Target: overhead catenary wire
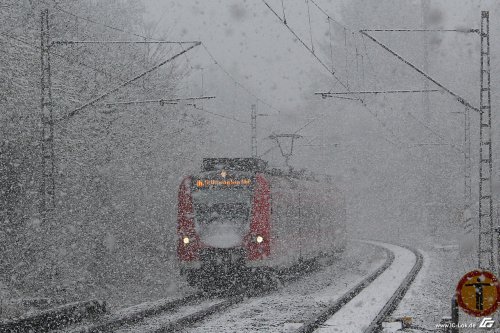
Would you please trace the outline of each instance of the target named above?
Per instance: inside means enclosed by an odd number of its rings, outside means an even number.
[[[63,8],[56,0],[52,0],[53,8],[61,12],[81,20],[88,22],[92,24],[101,26],[111,30],[116,31],[123,33],[143,39],[143,41],[116,41],[114,42],[118,44],[127,43],[131,42],[141,44],[157,43],[164,44],[189,44],[196,43],[196,41],[165,41],[148,36],[137,33],[114,26],[97,21],[93,19],[76,14],[68,10]],[[40,0],[47,5],[52,5],[46,0]],[[98,43],[104,41],[90,41],[86,43]],[[166,12],[164,11],[162,15]],[[155,24],[157,25],[159,21]],[[157,49],[155,53],[159,50]],[[113,41],[109,42],[113,43]]]
[[[83,17],[79,15],[73,13],[63,8],[54,0],[53,0],[55,8],[60,11],[76,18],[81,19],[90,23],[99,25],[112,30],[117,31],[148,40],[153,41],[158,41],[156,39],[123,29],[107,24],[101,23],[89,18]],[[217,66],[237,85],[245,91],[251,96],[263,104],[279,113],[282,113],[282,111],[272,105],[256,95],[252,92],[246,87],[235,79],[216,59],[213,55],[208,49],[204,43],[201,44],[207,53],[212,59]],[[283,20],[286,24],[285,10],[283,0],[282,2]],[[333,61],[332,63],[332,73],[333,71]],[[46,0],[41,0],[43,1],[47,4]],[[338,82],[342,83],[339,79]]]
[[[120,31],[126,33],[130,33],[134,35],[143,37],[145,37],[134,33],[129,32],[122,29],[118,29],[114,27],[105,24],[101,24],[98,22],[92,21],[94,20],[84,19],[92,23],[99,24],[105,26],[109,28],[113,28],[115,30]],[[313,0],[309,0],[312,1],[316,6],[316,4]],[[80,16],[75,15],[74,16],[78,18]],[[73,13],[68,13],[71,14]],[[265,102],[264,104],[266,104]],[[332,70],[333,72],[333,69]],[[262,100],[261,101],[262,103]]]
[[[184,53],[184,55],[186,62],[191,70],[195,70],[195,69],[192,64],[187,54],[188,53]],[[203,75],[202,73],[201,82],[201,96],[203,96],[203,86],[204,84],[203,79]],[[184,45],[180,44],[179,45],[182,50],[184,50],[183,46]],[[191,93],[192,96],[193,94],[192,87],[190,87]],[[202,107],[203,109],[203,105],[202,103]]]
[[[138,37],[148,40],[153,41],[157,41],[154,38],[146,36],[130,31],[107,24],[99,22],[95,20],[78,15],[67,10],[61,7],[60,4],[53,0],[54,8],[66,14],[85,21],[94,24],[99,25],[112,30]],[[222,66],[208,49],[204,43],[201,43],[203,47],[214,62],[229,78],[244,90],[250,95],[255,98],[263,104],[276,111],[279,113],[283,112],[269,103],[260,98],[250,91],[250,90],[240,83],[224,68]],[[280,18],[286,25],[286,20],[283,0],[282,0],[283,20]],[[46,0],[42,0],[45,4],[50,5]]]
[[[144,39],[149,39],[150,41],[101,41],[55,41],[51,43],[51,45],[60,44],[92,44],[103,43],[119,44],[132,43],[147,44],[152,43],[173,44],[177,44],[181,45],[185,43],[193,44],[197,42],[169,41],[159,41],[140,35],[131,33],[124,30],[107,25],[84,18],[60,8],[57,8],[61,11],[70,15],[77,19],[79,18],[83,20],[120,31],[131,34]],[[50,50],[49,53],[54,55],[57,57],[64,59],[70,63],[76,63],[82,66],[93,70],[94,72],[99,73],[109,78],[120,79],[123,84],[126,79],[120,76],[112,74],[102,69],[97,68],[77,60],[69,58],[69,57]],[[34,45],[19,38],[0,32],[4,36],[11,39],[16,40],[33,48],[40,49],[39,45]],[[135,86],[142,87],[134,82],[129,83]],[[20,4],[16,4],[24,8],[28,8]],[[49,5],[48,3],[44,1],[45,4]],[[55,6],[57,6],[56,2]]]
[[[48,51],[53,55],[57,57],[65,60],[70,63],[75,63],[92,70],[96,73],[99,73],[107,78],[114,79],[118,79],[120,83],[125,83],[127,79],[121,76],[115,75],[102,69],[97,68],[58,53],[52,50]],[[12,39],[20,42],[34,49],[40,49],[39,45],[33,45],[30,43],[22,40],[13,36],[10,36],[4,33],[0,32],[0,34]],[[137,104],[141,102],[141,101],[132,101],[134,102],[123,102],[107,103],[106,106],[109,106],[113,104]],[[134,82],[129,83],[134,86],[139,88],[143,88],[143,86],[138,84]],[[188,98],[191,99],[200,99],[199,98]],[[150,101],[142,101],[142,102],[146,103]],[[164,101],[166,105],[169,102]],[[177,104],[175,103],[169,103],[172,104]],[[180,100],[179,98],[175,100]],[[160,102],[162,100],[157,100]]]
[[[283,20],[284,24],[287,24],[284,5],[284,0],[281,0],[282,10],[283,16]]]
[[[179,104],[177,103],[183,101],[204,100],[209,99],[213,99],[216,97],[214,96],[202,96],[200,97],[196,97],[178,98],[156,99],[145,100],[123,101],[104,103],[103,102],[102,106],[121,105],[145,104],[152,103],[159,103],[160,105],[165,104]]]
[[[348,91],[350,86],[349,83],[349,73],[348,56],[347,37],[347,32],[346,28],[343,29],[344,35],[344,41],[345,59],[345,67],[346,83],[347,89]]]
[[[348,29],[353,34],[360,34],[364,45],[365,51],[374,74],[375,75],[374,67],[368,54],[365,41],[364,36],[370,37],[371,39],[375,39],[366,33],[362,33],[365,31],[452,31],[463,32],[459,29],[396,29],[377,29],[357,31],[349,28],[345,25],[334,19],[320,6],[313,0],[309,0],[326,16],[328,20],[333,22],[341,26],[344,30],[344,35]],[[443,87],[438,83],[437,83],[431,78],[425,75],[427,78],[454,96],[458,98],[459,102],[464,103],[468,103],[462,99],[463,98],[458,97],[447,89]],[[373,113],[368,107],[362,99],[358,99],[367,110],[378,120],[378,116],[377,113]],[[466,29],[466,32],[479,32],[479,30],[475,29]],[[387,129],[384,122],[379,121],[379,123]],[[347,58],[347,51],[346,53],[346,60]],[[418,123],[423,126],[419,121]],[[394,133],[391,130],[390,133]],[[328,92],[330,93],[332,89]],[[434,131],[436,134],[438,133]],[[363,74],[364,77],[364,71]],[[377,80],[374,81],[377,82]]]
[[[320,118],[315,118],[311,120],[304,125],[294,132],[292,133],[295,134],[296,134],[301,131],[308,126],[317,120],[323,117],[318,117]]]
[[[383,94],[406,93],[414,93],[435,92],[439,92],[442,90],[436,89],[405,89],[407,90],[401,89],[403,90],[382,90],[364,91],[360,91],[338,92],[317,92],[314,94],[318,95],[322,95],[322,97],[331,97],[337,95],[363,94]]]
[[[321,7],[314,1],[316,0],[308,0],[316,6],[316,8],[326,16],[327,16],[328,20],[352,32],[354,31],[355,32],[354,30],[347,27],[346,25],[335,19],[330,15]]]
[[[103,23],[89,18],[83,17],[74,13],[71,12],[61,7],[60,4],[53,0],[53,4],[55,9],[66,14],[93,24],[102,26],[111,30],[117,31],[123,33],[150,40],[154,40],[153,38],[149,37],[130,31]],[[50,5],[46,0],[42,0],[46,5]]]
[[[359,56],[358,43],[355,35],[352,32],[352,36],[354,41],[355,54],[356,70],[356,84],[359,90],[360,84],[359,64]]]
[[[451,95],[456,98],[458,102],[471,109],[475,111],[480,112],[478,108],[473,106],[467,101],[462,97],[452,91],[444,86],[440,83],[414,65],[392,50],[372,36],[365,31],[360,29],[360,33],[366,36],[372,40],[377,44],[400,60],[404,63],[409,66],[422,75],[427,79],[435,84]]]
[[[100,23],[90,19],[81,17],[77,15],[63,9],[56,4],[56,9],[60,10],[60,11],[75,17],[82,19],[91,23],[100,25],[113,30],[128,34],[145,39],[151,42],[143,41],[137,41],[138,44],[142,44],[153,43],[157,41],[156,39],[135,33],[128,31],[109,25]],[[205,112],[212,115],[230,120],[235,121],[246,124],[245,122],[233,117],[226,116],[207,110],[203,108],[199,108],[194,104],[192,104],[193,109]],[[177,44],[182,47],[182,52],[185,56],[192,69],[192,67],[186,54],[186,53],[191,47],[187,50],[184,51],[183,44],[192,43],[194,42],[168,41],[160,41],[161,43],[170,44]],[[70,115],[70,116],[76,112],[79,112],[79,109],[75,109]],[[119,41],[115,41],[114,43],[120,44],[125,42]],[[99,100],[103,98],[102,96],[98,98]],[[259,99],[261,102],[266,103]],[[122,83],[126,85],[126,82]],[[203,45],[205,49],[207,48]],[[127,102],[126,104],[131,104]],[[113,43],[113,41],[109,42]]]
[[[125,86],[141,78],[157,69],[162,66],[172,61],[181,55],[187,52],[202,43],[199,42],[167,59],[154,66],[149,69],[118,85],[114,88],[106,92],[86,103],[75,109],[62,118],[65,119],[74,116],[79,113],[84,109],[96,103]]]
[[[361,52],[360,54],[361,62],[362,80],[362,89],[366,89],[365,69],[364,56]]]
[[[111,30],[116,31],[144,39],[144,41],[148,40],[153,42],[162,40],[158,39],[149,36],[143,35],[138,33],[114,26],[96,21],[87,17],[84,17],[71,12],[61,7],[61,6],[56,0],[52,0],[55,9],[61,12],[74,17],[78,20],[79,19],[97,25],[104,27]],[[50,5],[46,0],[42,0],[46,5]],[[157,26],[161,19],[161,18],[156,22],[155,26]],[[177,44],[180,42],[178,41],[172,41],[172,43]],[[166,11],[165,9],[161,15],[162,17]],[[185,43],[193,43],[189,41]],[[159,50],[157,49],[155,53]]]
[[[77,15],[63,8],[54,0],[54,9],[81,20],[113,30],[144,39],[143,41],[61,41],[57,41],[53,44],[124,44],[130,42],[140,44],[146,44],[158,42],[165,44],[177,44],[181,46],[184,44],[192,44],[198,42],[170,41],[164,41],[132,32],[124,29],[119,28]],[[76,63],[92,70],[106,76],[106,77],[124,79],[103,70],[73,59],[50,50],[49,52],[68,61]],[[246,124],[249,122],[242,121],[236,118],[223,115],[202,108],[198,108],[195,103],[190,105],[196,110],[202,111],[211,115]],[[82,109],[95,103],[111,93],[108,90],[108,92],[74,110],[64,117],[63,120],[81,111]],[[6,37],[20,42],[27,45],[32,48],[40,49],[40,47],[10,35],[0,32],[0,33]],[[134,81],[139,77],[136,77],[131,80],[121,82],[120,87],[130,84],[137,85]],[[252,94],[255,97],[262,103],[279,112],[281,111],[259,98]],[[182,54],[184,54],[194,46],[192,46],[187,50],[183,50]],[[222,68],[222,66],[211,56],[218,66]],[[47,1],[42,0],[46,5],[50,5]],[[205,46],[204,47],[208,54],[209,53]],[[115,87],[112,92],[117,91]],[[141,78],[145,73],[140,74]],[[245,89],[244,86],[238,83],[242,87]]]
[[[339,83],[348,91],[350,91],[349,87],[337,77],[334,70],[330,70],[326,64],[315,54],[313,53],[311,49],[297,34],[289,25],[284,25],[297,39],[317,60],[335,79]],[[402,140],[387,126],[385,122],[378,118],[377,114],[366,104],[364,100],[359,97],[355,97],[357,101],[361,102],[362,106],[370,113],[381,126],[397,140],[399,144],[402,144]],[[276,12],[267,2],[266,0],[262,0],[263,2],[281,23],[284,23],[280,16]],[[388,142],[392,142],[389,139]],[[326,16],[330,17],[329,15]]]
[[[361,39],[363,43],[364,51],[364,52],[366,55],[368,60],[368,64],[369,64],[371,68],[371,72],[373,77],[374,82],[374,86],[378,91],[378,80],[376,74],[375,68],[372,61],[370,56],[369,55],[367,48],[365,37],[364,35],[361,35]]]
[[[194,109],[200,111],[205,112],[212,115],[231,120],[244,124],[250,124],[249,122],[243,121],[237,118],[233,117],[231,117],[210,111],[205,108],[200,108],[195,104],[187,104],[190,106]]]
[[[115,75],[102,69],[97,68],[77,60],[68,57],[55,51],[51,50],[49,52],[53,55],[57,57],[65,60],[70,63],[76,63],[82,66],[92,70],[104,76],[116,79],[124,80],[122,76]],[[0,31],[0,34],[6,37],[24,44],[34,49],[40,50],[40,46],[32,44],[19,38],[10,35]],[[134,83],[133,83],[136,87],[142,87]]]
[[[96,21],[89,18],[86,18],[70,12],[62,8],[58,3],[54,1],[54,5],[56,9],[62,12],[93,24],[96,24],[112,30],[117,31],[152,41],[157,41],[157,39],[143,35],[113,26]],[[223,68],[221,64],[217,61],[213,55],[208,49],[204,43],[201,43],[203,47],[206,51],[210,58],[211,57],[214,62],[226,75],[251,96],[263,104],[279,113],[283,112],[264,100],[253,93],[247,88],[236,80],[228,71]],[[43,1],[47,4],[46,0],[41,0]],[[284,4],[283,6],[283,14],[284,12]]]
[[[317,60],[334,78],[337,82],[341,84],[347,91],[351,91],[348,85],[340,80],[335,73],[332,65],[331,71],[328,67],[313,51],[297,34],[288,24],[284,24],[286,27],[297,39]],[[377,114],[366,104],[364,100],[359,97],[356,97],[355,100],[359,101],[363,106],[375,119],[379,124],[397,140],[399,144],[402,144],[402,140],[389,128],[385,122],[378,118]],[[283,23],[284,23],[280,16],[276,12],[267,2],[266,0],[262,0],[263,2],[274,15]],[[352,31],[352,30],[348,28],[336,21],[334,21],[338,24],[342,25],[344,29]],[[326,14],[328,18],[332,17],[322,10],[321,11]],[[313,0],[309,0],[312,1],[319,9],[319,7]],[[386,139],[389,142],[394,144],[394,142],[390,140]],[[345,99],[350,99],[349,97]]]
[[[410,112],[407,112],[407,114],[422,126],[428,130],[428,131],[436,136],[445,143],[442,144],[448,145],[452,147],[458,152],[460,153],[464,153],[464,150],[458,146],[455,145],[450,143],[447,143],[445,138],[435,130],[433,128],[419,120],[417,117]]]
[[[418,123],[421,126],[425,128],[440,139],[441,140],[445,142],[447,141],[443,136],[439,134],[437,130],[434,129],[430,126],[422,122],[410,112],[407,112],[408,116]],[[374,79],[375,83],[375,86],[377,86],[378,78],[377,78],[373,63],[367,49],[366,43],[364,35],[361,35],[361,40],[362,40],[365,53],[368,59],[368,62],[372,70],[371,71],[373,74]],[[464,151],[455,145],[448,144],[454,147],[453,148],[461,153]],[[424,89],[415,91],[416,92],[434,91],[438,91],[440,90],[430,89],[427,90]],[[385,99],[385,94],[384,97]],[[392,111],[392,106],[391,109]]]
[[[215,57],[208,49],[204,42],[201,45],[212,60],[217,67],[229,78],[230,78],[233,83],[238,86],[251,96],[263,104],[279,113],[282,113],[282,111],[272,105],[256,95],[249,89],[234,78],[220,63]]]
[[[309,26],[309,30],[311,45],[311,50],[313,54],[314,52],[314,46],[312,30],[311,17],[310,13],[310,9],[309,0],[305,0],[306,2],[307,8],[308,20]]]
[[[479,29],[363,29],[363,31],[374,32],[459,32],[468,33],[472,32],[479,33]]]
[[[284,24],[285,26],[297,39],[316,59],[334,78],[336,80],[345,88],[348,89],[344,82],[341,81],[337,76],[334,70],[331,70],[313,51],[297,34],[288,24]],[[263,2],[268,8],[278,19],[281,23],[284,23],[283,19],[278,15],[274,9],[270,6],[266,0],[262,0]]]
[[[81,44],[192,44],[198,41],[170,41],[156,40],[152,41],[142,40],[131,40],[127,41],[123,40],[87,40],[89,41],[81,40],[73,40],[69,41],[63,40],[56,40],[51,42],[54,44],[62,45]]]
[[[331,22],[328,17],[327,20],[329,27],[329,41],[330,55],[331,61],[332,71],[334,70],[334,66],[333,51],[332,35]]]

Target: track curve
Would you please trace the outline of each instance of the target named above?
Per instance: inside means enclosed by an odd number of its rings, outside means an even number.
[[[423,256],[421,252],[413,248],[406,246],[400,245],[414,253],[416,257],[416,261],[412,269],[405,278],[396,291],[369,326],[363,333],[377,333],[382,331],[382,323],[384,319],[392,314],[399,304],[408,290],[423,266]]]
[[[261,290],[250,295],[245,293],[218,298],[214,298],[205,293],[194,294],[178,300],[158,302],[155,306],[144,307],[135,311],[126,311],[122,314],[116,313],[112,316],[108,316],[98,323],[70,331],[79,333],[88,332],[148,332],[152,333],[184,331],[193,325],[202,330],[207,324],[197,324],[216,314],[229,314],[228,309],[239,311],[248,311],[248,305],[233,307],[240,302],[246,304],[245,300],[251,299],[260,300],[260,297],[274,299],[272,290]],[[309,319],[306,315],[295,332],[311,332],[317,329],[321,332],[330,326],[326,322],[339,311],[342,312],[349,303],[352,308],[352,300],[366,289],[384,273],[395,262],[395,252],[391,251],[388,243],[385,248],[381,243],[369,241],[363,241],[363,243],[381,249],[379,256],[383,256],[377,264],[372,267],[373,271],[348,291],[338,298],[320,313]],[[385,305],[381,302],[379,309],[383,307],[376,317],[374,312],[370,317],[374,318],[368,326],[369,318],[365,322],[362,329],[356,326],[355,331],[364,332],[378,332],[383,319],[393,311],[422,266],[422,258],[416,250],[408,249],[404,251],[415,253],[415,263],[411,271],[405,278],[403,282]],[[295,280],[297,276],[290,276],[290,280]],[[413,263],[408,263],[408,268]],[[361,267],[365,267],[363,263]],[[266,301],[262,301],[264,305]]]
[[[418,251],[410,247],[369,240],[360,240],[361,242],[384,248],[392,253],[393,258],[390,265],[385,264],[376,272],[362,281],[319,315],[312,318],[295,332],[311,332],[316,331],[322,333],[348,330],[354,332],[372,333],[381,331],[381,325],[385,318],[394,311],[422,267],[423,257]],[[395,253],[397,253],[396,259],[394,260]],[[349,299],[346,303],[344,299]],[[384,302],[385,298],[389,300]]]
[[[386,260],[379,268],[348,291],[326,309],[316,316],[312,318],[293,333],[309,333],[315,330],[329,318],[337,312],[341,308],[365,289],[368,285],[382,274],[394,261],[394,253],[385,248],[380,247],[386,254]]]

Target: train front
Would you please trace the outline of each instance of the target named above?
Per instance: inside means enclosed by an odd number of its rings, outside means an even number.
[[[186,274],[190,285],[213,286],[245,275],[246,261],[256,259],[269,252],[268,235],[268,226],[263,225],[260,214],[252,214],[253,211],[260,210],[256,206],[260,201],[255,194],[259,192],[259,180],[255,173],[219,170],[221,171],[204,172],[197,176],[184,178],[179,191],[178,232],[179,237],[178,254],[182,274]]]

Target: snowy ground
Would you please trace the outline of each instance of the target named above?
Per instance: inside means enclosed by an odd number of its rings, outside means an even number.
[[[250,298],[232,309],[199,324],[192,328],[188,328],[185,332],[290,332],[313,315],[322,311],[327,305],[335,300],[385,262],[385,255],[379,250],[367,244],[352,243],[347,249],[345,255],[335,263],[320,271],[315,272],[296,281],[289,283],[272,293],[263,297]]]
[[[395,258],[390,267],[386,270],[374,281],[358,295],[343,307],[322,325],[316,332],[322,333],[341,332],[361,332],[370,325],[371,321],[375,318],[397,289],[411,270],[416,261],[415,255],[410,251],[402,247],[376,242],[371,243],[385,247],[394,253]]]
[[[172,321],[176,320],[182,317],[187,316],[196,312],[207,308],[211,306],[221,302],[221,300],[217,299],[203,301],[195,305],[185,306],[187,307],[182,307],[180,311],[176,311],[175,314],[169,314],[165,316],[158,316],[147,318],[142,322],[138,325],[133,325],[129,327],[123,327],[113,332],[120,333],[135,333],[154,332],[159,327],[166,325]]]
[[[189,332],[254,332],[258,331],[279,332],[291,332],[312,315],[323,310],[326,305],[338,297],[383,263],[385,255],[369,244],[351,243],[344,256],[337,260],[334,264],[295,281],[286,284],[274,292],[263,297],[250,298],[234,308],[185,330]],[[424,257],[423,267],[401,303],[393,314],[394,318],[409,316],[413,318],[413,326],[418,328],[408,330],[404,332],[427,332],[435,329],[443,316],[450,316],[450,301],[459,280],[473,266],[460,255],[457,241],[452,239],[444,240],[437,239],[425,245],[410,241],[406,242],[420,250]],[[182,279],[175,279],[165,283],[162,288],[152,287],[145,292],[145,286],[134,288],[127,287],[129,294],[117,293],[110,303],[113,309],[124,308],[129,304],[137,304],[147,300],[166,298],[177,298],[192,292],[192,288],[188,287]],[[353,311],[364,313],[363,305],[369,305],[369,301],[353,301]],[[479,323],[480,319],[468,317],[460,312],[461,323]],[[403,277],[406,273],[401,270],[397,273]],[[408,263],[414,263],[409,258]],[[378,288],[376,293],[382,292]],[[331,324],[327,322],[325,327]]]
[[[357,281],[361,279],[361,272],[352,271],[363,268],[365,272],[383,262],[370,259],[365,263],[359,260],[366,255],[373,255],[369,249],[353,246],[348,250],[349,256],[336,265],[286,286],[277,292],[262,298],[250,299],[243,305],[225,313],[218,318],[214,318],[185,331],[194,332],[252,332],[257,331],[280,332],[291,332],[313,313],[318,312],[328,303],[340,295]],[[435,238],[432,242],[419,243],[420,240],[400,241],[411,245],[420,250],[424,257],[424,265],[411,287],[392,316],[395,318],[409,316],[413,318],[413,329],[406,329],[405,332],[433,332],[443,316],[450,316],[450,302],[459,279],[473,267],[469,259],[459,253],[458,241],[454,238],[444,239]],[[408,252],[400,254],[401,260],[389,274],[402,279],[413,265],[414,259]],[[352,301],[356,313],[365,315],[364,304],[370,306],[370,301]],[[480,319],[467,316],[461,310],[460,323],[479,323]],[[358,332],[351,326],[348,330],[338,330],[335,332]],[[375,294],[380,295],[380,289],[376,288]],[[358,261],[354,266],[352,260]]]
[[[289,332],[308,319],[314,314],[321,312],[326,306],[331,303],[376,269],[382,265],[386,258],[384,253],[372,245],[354,242],[348,246],[344,254],[328,263],[323,263],[324,267],[314,272],[308,274],[295,281],[287,282],[276,290],[265,296],[250,297],[230,310],[210,318],[194,327],[189,327],[185,331],[194,332],[255,332],[259,331],[278,332]],[[205,308],[221,301],[217,299],[210,299],[197,304],[183,307],[178,311],[168,312],[163,315],[149,318],[140,324],[121,328],[119,332],[143,332],[154,331],[155,327],[166,324],[177,318]],[[166,300],[148,302],[115,310],[109,315],[113,317],[134,312],[138,309],[155,306]],[[177,282],[178,288],[166,299],[172,299],[189,294],[193,291],[182,282]],[[148,299],[149,295],[131,294],[126,302],[131,302],[135,297]],[[86,321],[76,326],[81,328],[81,324],[90,325],[92,321]],[[117,295],[115,301],[119,299],[124,295]],[[63,331],[71,331],[74,327]]]
[[[451,299],[454,294],[456,286],[463,275],[474,268],[473,264],[470,260],[459,253],[458,241],[451,239],[436,240],[431,244],[420,244],[419,249],[424,257],[424,261],[422,269],[393,315],[394,318],[405,316],[409,316],[413,318],[413,326],[420,328],[418,329],[407,330],[404,332],[428,332],[436,329],[436,324],[438,324],[443,316],[451,316]],[[460,323],[479,323],[481,319],[468,316],[462,311],[460,311]],[[461,333],[469,331],[460,329]],[[477,332],[477,329],[470,332]],[[414,246],[419,247],[415,243]]]

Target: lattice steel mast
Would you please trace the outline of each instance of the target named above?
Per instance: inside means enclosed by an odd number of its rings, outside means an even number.
[[[55,208],[55,164],[54,141],[54,125],[51,82],[50,53],[50,37],[48,13],[48,8],[41,12],[41,105],[41,172],[40,195],[40,206],[39,208],[42,221],[46,222],[48,213]]]
[[[258,147],[257,138],[257,117],[260,116],[269,116],[269,114],[257,113],[257,105],[252,103],[251,108],[251,147],[252,157],[258,157],[258,152],[257,145]]]
[[[176,41],[50,41],[49,13],[47,8],[41,11],[41,119],[41,154],[40,189],[39,210],[42,221],[47,221],[49,212],[55,208],[55,163],[54,140],[54,126],[53,107],[51,83],[50,48],[54,45],[77,44],[110,44],[127,44],[136,43],[147,44],[152,43],[187,44],[193,44],[189,47],[179,52],[167,59],[124,82],[96,98],[84,104],[63,117],[62,119],[67,119],[79,113],[84,109],[95,104],[99,101],[110,95],[168,63],[202,43],[197,41],[192,42]],[[147,102],[151,101],[135,101],[132,103]],[[164,100],[157,100],[161,103]]]
[[[481,11],[481,29],[469,29],[467,32],[479,33],[481,39],[480,62],[480,107],[476,108],[464,99],[441,84],[411,63],[367,33],[367,31],[407,31],[402,29],[384,30],[361,30],[360,32],[434,83],[457,99],[462,104],[466,107],[465,114],[465,147],[464,147],[466,163],[465,168],[465,192],[466,200],[471,197],[470,192],[471,177],[467,175],[470,169],[470,165],[467,165],[467,158],[470,162],[470,118],[469,114],[470,110],[478,111],[480,115],[479,179],[479,192],[478,227],[479,225],[478,264],[479,268],[485,269],[494,270],[494,259],[495,255],[493,238],[495,230],[493,226],[492,159],[491,109],[491,92],[490,87],[491,81],[490,74],[490,46],[489,11]],[[500,250],[500,235],[499,233],[498,248]]]
[[[257,157],[257,116],[256,105],[252,103],[251,108],[251,136],[251,151],[252,157]]]
[[[489,11],[482,11],[481,16],[481,23],[480,36],[481,40],[480,63],[480,145],[479,168],[479,238],[478,267],[485,269],[494,269],[493,219],[492,176],[492,146],[491,123],[491,96],[490,85],[491,81],[490,74],[490,50],[489,27]]]
[[[464,231],[467,233],[471,233],[473,230],[473,226],[471,213],[472,199],[472,179],[471,174],[472,170],[471,155],[471,146],[470,123],[470,111],[468,107],[465,107],[464,112],[464,179]]]

